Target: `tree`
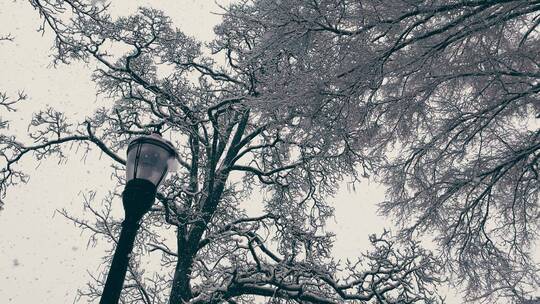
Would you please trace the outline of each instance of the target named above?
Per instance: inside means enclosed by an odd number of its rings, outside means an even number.
[[[385,160],[372,165],[379,179],[388,186],[388,200],[380,204],[382,214],[393,214],[403,227],[402,236],[409,238],[433,232],[447,269],[465,286],[468,300],[510,297],[519,303],[538,283],[538,267],[529,252],[538,236],[538,163],[540,143],[538,124],[540,118],[538,48],[539,3],[535,1],[316,1],[253,1],[252,5],[241,4],[230,9],[224,23],[218,30],[224,38],[219,41],[218,49],[229,50],[231,65],[249,62],[253,66],[260,66],[258,79],[264,86],[264,95],[273,95],[283,103],[293,105],[293,99],[303,99],[312,104],[314,92],[334,97],[330,105],[354,105],[358,111],[352,113],[358,128],[369,134],[362,142],[364,155],[385,156]],[[284,87],[288,94],[280,94]]]
[[[265,101],[256,90],[249,74],[222,69],[202,54],[199,43],[172,28],[169,19],[160,12],[142,8],[137,15],[114,20],[106,14],[106,7],[86,5],[77,1],[30,1],[44,19],[43,29],[51,29],[56,34],[54,63],[69,63],[75,60],[95,60],[100,65],[94,73],[101,94],[117,101],[111,108],[98,111],[93,117],[79,124],[72,123],[60,112],[49,108],[35,114],[29,129],[33,144],[26,145],[10,137],[2,138],[3,155],[8,163],[3,171],[5,185],[9,185],[24,175],[15,168],[18,159],[32,152],[37,159],[55,155],[61,158],[67,157],[62,144],[71,143],[87,149],[94,145],[115,161],[120,173],[125,162],[118,154],[131,138],[158,128],[175,142],[181,153],[183,170],[165,184],[158,196],[160,203],[147,218],[129,272],[122,300],[129,303],[153,303],[166,302],[163,291],[171,288],[169,303],[251,302],[254,295],[288,302],[337,303],[345,299],[412,302],[422,300],[429,302],[435,299],[434,286],[437,263],[430,253],[420,248],[416,242],[404,242],[403,250],[385,233],[371,238],[375,248],[358,262],[340,266],[329,255],[332,235],[323,230],[325,221],[333,211],[324,198],[335,191],[337,182],[348,173],[356,179],[356,166],[362,158],[348,146],[355,145],[356,138],[334,132],[340,125],[331,121],[320,124],[309,116],[315,107],[305,113],[284,112]],[[85,199],[86,208],[96,217],[96,222],[71,217],[66,210],[61,213],[97,236],[115,242],[120,224],[111,216],[112,203],[119,193],[113,193],[100,208],[92,204],[93,193]],[[238,203],[247,197],[254,186],[268,193],[266,214],[250,218]],[[145,276],[138,263],[144,251],[162,251],[165,271]],[[171,250],[161,237],[166,229],[176,229],[176,250]],[[99,296],[103,277],[99,276],[83,295],[93,298]],[[129,49],[119,56],[110,55],[122,47]],[[119,184],[125,179],[117,173]],[[232,173],[240,176],[231,181]]]
[[[0,107],[3,111],[12,112],[16,111],[15,105],[27,99],[25,92],[20,90],[15,98],[9,95],[7,91],[0,89]],[[16,180],[26,181],[25,177],[15,172],[11,174],[5,174],[3,170],[0,172],[2,173],[0,181],[0,210],[2,210],[3,203],[2,199],[5,195],[7,185],[17,183],[13,181]],[[11,33],[6,34],[0,34],[0,44],[4,42],[13,42],[14,38]],[[0,116],[0,130],[9,128],[9,121],[5,120]],[[6,135],[0,134],[0,142],[6,141]],[[7,141],[11,141],[15,139],[13,138],[7,139]]]
[[[13,182],[16,161],[31,151],[39,158],[54,154],[64,157],[60,144],[71,142],[98,147],[115,162],[119,172],[125,162],[117,153],[135,136],[160,128],[181,149],[183,170],[167,181],[158,196],[159,204],[147,218],[135,253],[161,250],[165,269],[174,268],[172,278],[162,273],[144,277],[135,259],[123,297],[126,302],[164,303],[163,292],[171,284],[170,303],[250,302],[252,296],[264,296],[279,302],[338,303],[346,300],[407,303],[437,301],[433,285],[439,282],[438,260],[465,285],[468,299],[479,300],[507,297],[516,302],[524,301],[538,280],[538,271],[529,253],[538,229],[538,160],[540,141],[532,118],[538,116],[538,1],[437,1],[412,3],[405,1],[244,1],[226,8],[223,23],[216,28],[217,39],[209,46],[214,57],[205,56],[199,43],[173,27],[163,12],[141,8],[137,15],[115,19],[106,14],[106,6],[85,4],[79,1],[31,1],[44,20],[44,25],[55,33],[55,62],[68,64],[74,60],[95,61],[100,65],[93,74],[101,94],[117,100],[111,108],[101,110],[84,123],[74,126],[52,108],[35,114],[31,131],[36,143],[26,146],[10,138],[1,139],[7,164],[3,172],[5,187]],[[394,214],[403,227],[399,235],[404,247],[401,251],[387,233],[371,239],[375,247],[356,264],[338,265],[329,254],[333,236],[324,231],[325,220],[333,214],[326,198],[337,190],[337,183],[347,176],[356,180],[371,175],[388,185],[388,201],[381,203],[381,213]],[[97,218],[96,224],[64,214],[95,235],[114,240],[120,225],[109,214],[117,194],[110,195],[103,209],[95,208],[90,199],[84,203]],[[249,218],[239,203],[254,189],[267,193],[265,214]],[[432,231],[441,250],[438,258],[418,246],[417,237]],[[175,228],[177,249],[171,249],[161,242],[159,230]],[[94,298],[100,294],[100,276],[86,295]],[[222,54],[227,63],[215,63]]]

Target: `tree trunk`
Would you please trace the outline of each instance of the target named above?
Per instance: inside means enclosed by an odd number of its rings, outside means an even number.
[[[169,300],[169,304],[180,304],[188,301],[192,296],[190,284],[191,272],[191,266],[193,258],[193,254],[194,250],[189,249],[183,233],[178,233],[177,239],[178,251],[178,257],[174,275],[173,280],[172,288]]]

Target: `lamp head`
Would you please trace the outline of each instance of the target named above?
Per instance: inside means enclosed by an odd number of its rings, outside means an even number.
[[[170,141],[163,139],[158,133],[153,134],[136,138],[129,143],[127,151],[126,178],[127,182],[134,179],[143,179],[149,181],[157,187],[165,178],[167,173],[176,169],[177,165],[178,153]]]

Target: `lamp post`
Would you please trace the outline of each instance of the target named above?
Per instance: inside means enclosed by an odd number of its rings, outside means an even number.
[[[150,209],[155,199],[157,186],[164,180],[167,173],[175,167],[175,162],[178,157],[178,153],[171,143],[163,139],[159,134],[153,133],[152,135],[139,137],[130,142],[127,152],[126,177],[126,185],[122,195],[125,216],[119,238],[101,298],[100,304],[114,304],[118,303],[129,261],[129,256],[133,248],[136,235],[142,218]]]

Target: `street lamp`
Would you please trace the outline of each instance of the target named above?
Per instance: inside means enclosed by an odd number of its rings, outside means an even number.
[[[122,228],[102,295],[100,304],[114,304],[118,303],[129,261],[129,256],[133,248],[136,235],[142,218],[150,209],[155,199],[157,188],[164,179],[167,173],[175,168],[178,153],[171,143],[163,139],[160,135],[154,133],[148,136],[142,136],[135,139],[128,144],[126,171],[126,185],[123,192],[122,197],[125,214],[125,218],[122,224]]]

